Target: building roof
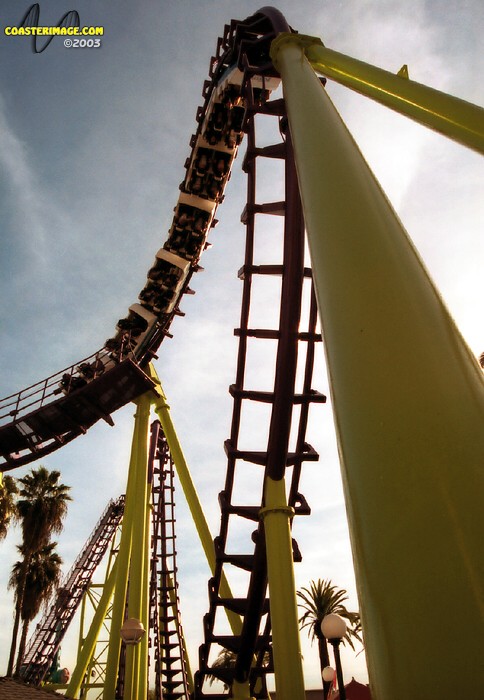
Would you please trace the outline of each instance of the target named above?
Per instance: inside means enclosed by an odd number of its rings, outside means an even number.
[[[353,678],[352,678],[351,682],[345,685],[345,689],[346,695],[347,700],[371,700],[371,695],[369,687],[358,682]],[[332,696],[331,700],[339,700],[339,691]]]
[[[371,696],[369,687],[358,682],[353,678],[350,683],[346,684],[345,688],[347,700],[371,700]],[[323,690],[322,689],[305,690],[306,700],[324,700]],[[270,691],[271,700],[277,700],[277,692]],[[337,692],[331,696],[331,700],[339,700],[339,692]]]
[[[305,691],[306,700],[324,700],[323,690],[322,689],[314,689]],[[277,693],[274,691],[270,691],[270,696],[271,700],[277,700]]]
[[[65,700],[66,696],[58,694],[51,690],[47,690],[33,686],[27,685],[21,681],[6,677],[0,678],[0,700],[39,700],[57,697],[61,697]]]

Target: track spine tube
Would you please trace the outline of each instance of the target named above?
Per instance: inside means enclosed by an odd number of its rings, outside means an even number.
[[[484,382],[481,369],[456,328],[402,226],[304,54],[305,48],[296,37],[273,45],[272,54],[281,73],[302,198],[329,371],[345,494],[372,694],[375,700],[427,700],[429,692],[443,700],[472,696],[484,687],[484,619],[482,583],[484,579],[482,506],[484,435]],[[415,653],[419,641],[418,626],[425,621],[425,653]]]
[[[298,355],[298,344],[297,337],[301,316],[301,301],[304,278],[304,222],[295,166],[291,137],[289,131],[286,135],[285,179],[284,265],[282,278],[281,303],[279,325],[280,338],[278,343],[274,387],[275,398],[272,409],[269,432],[266,474],[275,480],[283,478],[285,473],[292,419]]]

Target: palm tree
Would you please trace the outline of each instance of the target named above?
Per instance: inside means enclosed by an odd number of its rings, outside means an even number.
[[[29,624],[36,616],[43,605],[47,605],[60,580],[62,560],[55,550],[58,543],[54,542],[43,546],[30,557],[28,568],[24,579],[24,560],[18,561],[13,567],[9,582],[9,588],[13,588],[15,592],[15,603],[17,600],[21,584],[23,584],[23,595],[20,616],[23,623],[16,668],[16,672],[18,675],[23,660]],[[22,547],[18,547],[19,551],[23,554]]]
[[[41,466],[36,470],[34,469],[23,477],[17,480],[20,485],[19,496],[17,502],[17,511],[22,531],[22,541],[21,550],[23,557],[19,574],[16,602],[15,617],[7,676],[12,675],[26,579],[32,557],[49,543],[52,534],[61,532],[63,525],[63,520],[67,512],[67,504],[71,499],[68,492],[71,488],[59,482],[60,472],[56,471],[49,472],[45,467]]]
[[[2,476],[0,473],[0,540],[5,539],[10,521],[16,517],[16,510],[15,497],[18,491],[15,479],[10,476]]]
[[[213,668],[227,669],[231,669],[235,667],[236,660],[237,656],[234,652],[226,648],[222,648],[212,665]],[[207,679],[209,680],[209,684],[212,685],[218,678],[213,674],[207,674]],[[223,681],[224,692],[229,690],[229,685]]]
[[[237,661],[237,654],[227,648],[223,647],[212,665],[212,668],[225,669],[234,669]],[[262,662],[263,666],[268,666],[270,658],[269,651],[265,651],[263,655]],[[215,674],[207,674],[207,678],[209,681],[210,687],[215,681],[219,680]],[[229,690],[229,685],[223,681],[224,692]]]
[[[297,592],[297,596],[302,602],[298,604],[305,611],[299,619],[301,629],[307,627],[311,641],[318,640],[318,644],[321,672],[329,663],[329,656],[327,642],[321,631],[321,623],[324,617],[332,612],[346,619],[349,623],[343,643],[347,642],[353,650],[354,648],[353,639],[362,642],[359,612],[349,612],[343,604],[348,598],[346,589],[337,589],[331,581],[318,579],[318,582],[311,581],[309,588],[303,588]],[[324,697],[326,698],[332,682],[323,681]]]

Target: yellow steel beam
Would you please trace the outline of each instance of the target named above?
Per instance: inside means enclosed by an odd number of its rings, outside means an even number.
[[[344,488],[373,699],[427,700],[430,695],[446,700],[474,696],[477,688],[484,688],[484,576],[482,498],[484,491],[484,382],[481,369],[459,333],[394,211],[340,118],[305,55],[306,48],[296,36],[276,41],[271,52],[282,78],[300,186],[331,385]]]
[[[264,497],[265,505],[261,512],[263,518],[266,544],[269,590],[270,610],[273,644],[274,666],[277,698],[281,700],[305,700],[305,695],[299,633],[296,594],[293,565],[293,555],[290,523],[295,511],[287,505],[285,486],[285,478],[276,481],[267,476],[264,486]]]
[[[146,502],[145,492],[147,480],[147,465],[146,456],[151,394],[148,393],[138,399],[132,443],[125,503],[119,550],[117,558],[118,572],[114,594],[105,683],[103,696],[104,700],[112,700],[115,694],[121,645],[120,631],[124,618],[128,577],[130,582],[131,616],[139,615],[137,619],[141,618],[144,573],[143,572],[143,561],[137,561],[135,569],[132,563],[132,556],[139,559],[140,553],[133,552],[133,543],[137,549],[141,538],[144,542],[145,518],[140,509],[144,510]],[[139,652],[136,656],[129,650],[127,656],[127,670],[128,680],[134,674],[137,679],[141,665],[144,661],[139,659]],[[136,700],[136,682],[131,696],[125,693],[125,700]],[[139,503],[141,497],[144,502]],[[141,483],[144,477],[144,485]]]
[[[255,700],[250,691],[250,685],[249,681],[241,683],[234,681],[231,687],[231,697],[235,700]]]
[[[127,617],[142,621],[145,631],[144,637],[138,644],[126,646],[126,666],[124,700],[136,700],[147,696],[147,679],[148,647],[146,638],[148,633],[148,603],[147,599],[148,593],[147,581],[148,575],[145,569],[147,549],[150,541],[146,539],[147,506],[148,490],[147,468],[148,462],[148,431],[151,400],[151,394],[147,393],[137,400],[137,408],[136,419],[140,424],[139,437],[135,446],[136,457],[134,466],[135,474],[135,481],[132,493],[126,495],[126,501],[130,497],[134,498],[133,518],[128,524],[132,531],[132,538],[127,607]]]
[[[395,74],[325,47],[319,38],[298,35],[298,40],[304,43],[305,54],[314,69],[321,74],[402,114],[480,153],[484,153],[484,109],[471,103],[408,79],[408,72],[402,70]],[[275,43],[276,48],[282,46],[285,41],[292,41],[293,34],[281,34]]]

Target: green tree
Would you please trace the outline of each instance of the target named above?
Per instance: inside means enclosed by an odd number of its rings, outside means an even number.
[[[57,542],[43,545],[39,551],[33,553],[29,560],[29,565],[24,579],[24,560],[18,561],[14,564],[9,581],[9,588],[13,588],[15,592],[15,602],[16,604],[21,583],[23,586],[23,595],[20,615],[22,622],[22,629],[17,660],[16,673],[18,674],[23,661],[29,625],[43,606],[47,605],[60,580],[62,560],[55,550]],[[23,554],[22,547],[18,547],[19,551]]]
[[[309,588],[304,587],[296,593],[301,602],[297,604],[305,611],[299,619],[301,629],[308,628],[308,634],[311,640],[317,639],[321,671],[330,664],[327,642],[321,630],[321,623],[324,617],[331,613],[338,614],[349,623],[343,643],[347,642],[352,649],[354,649],[354,640],[362,641],[361,634],[360,617],[358,612],[349,612],[343,603],[348,598],[346,590],[338,588],[332,584],[331,580],[320,580],[310,582]],[[326,699],[331,683],[330,682],[323,682],[324,695]]]
[[[37,470],[33,469],[23,477],[18,479],[19,489],[19,494],[17,502],[17,511],[22,531],[22,541],[21,550],[23,557],[19,573],[16,595],[15,616],[7,675],[12,675],[22,608],[26,578],[32,557],[44,547],[48,545],[53,534],[61,532],[68,503],[71,499],[68,492],[71,488],[59,482],[60,472],[56,471],[49,472],[45,467],[40,466]]]
[[[18,491],[15,479],[10,476],[2,476],[0,473],[0,540],[5,539],[10,521],[16,519],[16,495]]]

